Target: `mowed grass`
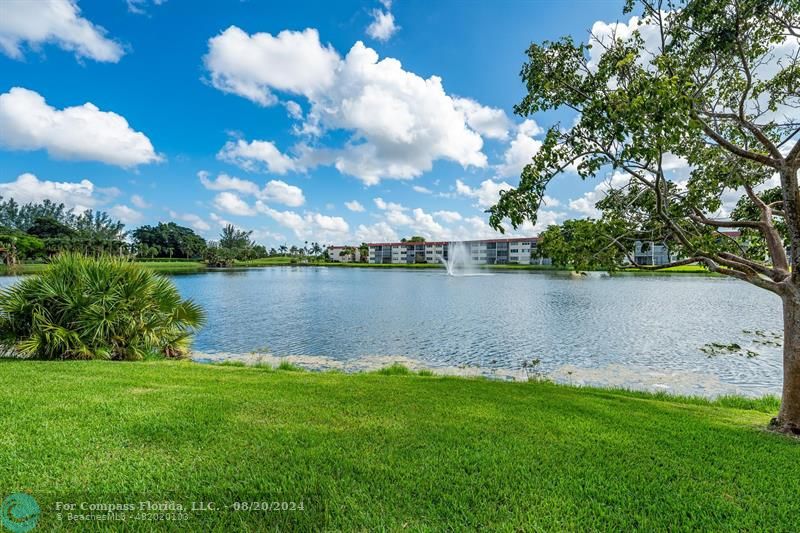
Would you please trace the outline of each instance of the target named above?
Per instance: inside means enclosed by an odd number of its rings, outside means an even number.
[[[168,273],[179,272],[200,271],[206,269],[206,265],[200,261],[141,261],[140,264],[158,272]],[[45,270],[50,265],[47,263],[25,263],[9,267],[4,265],[0,266],[0,275],[18,275],[39,273]]]
[[[214,502],[219,511],[188,511],[189,522],[125,522],[127,530],[187,529],[209,531],[316,530],[459,530],[485,528],[508,531],[630,530],[796,530],[800,499],[800,441],[764,431],[775,402],[723,402],[746,409],[632,393],[573,388],[543,383],[513,383],[413,375],[396,370],[355,375],[204,365],[185,362],[149,362],[145,363],[0,361],[0,495],[19,491],[34,495],[42,509],[39,529],[107,530],[112,524],[101,522],[64,523],[56,520],[55,501],[120,503],[141,501]],[[302,502],[303,510],[234,512],[223,507],[239,501]]]

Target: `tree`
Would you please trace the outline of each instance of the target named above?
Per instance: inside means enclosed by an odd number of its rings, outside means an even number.
[[[24,259],[35,258],[43,255],[45,249],[44,242],[37,237],[18,230],[2,227],[0,227],[0,255],[4,264],[11,266],[19,263],[20,259]]]
[[[584,179],[609,171],[613,172],[607,195],[597,206],[614,231],[597,236],[625,252],[635,240],[665,241],[682,259],[648,269],[700,262],[713,272],[736,278],[779,295],[785,309],[782,407],[770,426],[779,431],[800,434],[800,189],[798,185],[800,117],[800,66],[797,39],[800,34],[800,3],[796,0],[643,0],[639,5],[629,0],[625,11],[642,10],[642,24],[628,37],[594,38],[593,49],[570,38],[530,46],[521,74],[528,92],[514,110],[522,116],[565,107],[578,113],[577,121],[569,129],[555,124],[547,132],[541,148],[523,171],[518,188],[504,192],[490,211],[490,224],[499,229],[508,221],[516,227],[526,220],[534,220],[550,179],[573,167]],[[736,218],[719,215],[724,191],[740,191],[745,198]],[[765,246],[745,246],[721,232],[730,227],[758,234]],[[688,179],[681,180],[669,169],[686,162]],[[781,193],[770,195],[761,190],[774,179]],[[789,256],[785,253],[783,238],[789,242]]]
[[[40,203],[31,203],[20,205],[12,198],[4,200],[0,196],[0,226],[11,228],[23,231],[27,231],[37,218],[43,217],[53,219],[63,224],[70,226],[74,223],[75,216],[72,210],[67,208],[63,203],[57,204],[47,199]]]
[[[402,237],[401,242],[426,242],[425,238],[421,236],[412,236],[409,238],[403,238]]]
[[[37,237],[41,239],[54,238],[69,238],[75,236],[76,232],[74,229],[51,216],[41,216],[35,218],[32,224],[27,228],[26,233]]]
[[[207,245],[205,239],[198,235],[190,228],[181,226],[173,222],[165,223],[161,222],[154,226],[145,225],[132,232],[133,241],[139,246],[139,254],[145,257],[151,256],[152,250],[156,248],[155,257],[195,258],[203,256]]]
[[[254,243],[251,240],[252,231],[241,230],[230,224],[227,224],[222,230],[220,235],[219,246],[222,248],[233,251],[236,254],[241,253],[242,251],[252,247]]]
[[[358,247],[359,253],[359,261],[365,264],[368,260],[369,254],[369,248],[367,244],[365,243],[360,243],[362,244]]]
[[[551,225],[543,232],[539,236],[535,253],[537,257],[546,257],[551,259],[554,265],[571,267],[575,271],[582,271],[599,269],[606,270],[614,270],[622,261],[624,256],[619,249],[596,237],[600,234],[609,233],[609,229],[605,228],[605,222],[588,219],[582,220],[567,220],[560,225]]]

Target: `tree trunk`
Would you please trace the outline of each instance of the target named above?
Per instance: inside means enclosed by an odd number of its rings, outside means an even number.
[[[770,428],[785,433],[800,435],[800,295],[793,292],[783,296],[784,333],[783,358],[783,385],[781,405],[778,416],[771,421]]]

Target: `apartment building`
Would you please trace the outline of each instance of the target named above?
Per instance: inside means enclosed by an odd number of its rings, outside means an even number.
[[[360,252],[358,247],[338,246],[329,246],[327,249],[330,261],[339,262],[360,262]],[[348,248],[354,250],[353,256],[348,253]]]
[[[451,242],[437,241],[429,242],[368,243],[369,253],[368,262],[375,264],[399,264],[432,263],[439,262],[440,258],[447,260],[452,252],[456,252],[456,247],[464,247],[460,249],[472,263],[481,264],[549,264],[549,260],[543,259],[532,259],[532,253],[536,248],[537,237],[494,239]]]

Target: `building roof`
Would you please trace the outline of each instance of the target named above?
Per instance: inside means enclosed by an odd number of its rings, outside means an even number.
[[[511,242],[536,242],[539,237],[530,237],[505,238],[495,239],[472,240],[460,241],[434,241],[416,242],[412,241],[402,242],[387,242],[367,243],[367,245],[371,247],[376,246],[398,246],[421,245],[442,245],[449,244],[453,242],[467,243],[471,244],[474,243]]]

